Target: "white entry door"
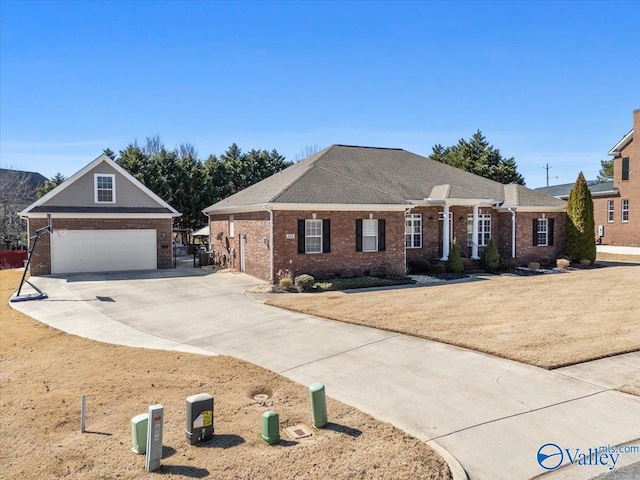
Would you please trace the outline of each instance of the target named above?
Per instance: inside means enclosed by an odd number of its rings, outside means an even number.
[[[157,268],[157,242],[155,229],[117,230],[55,230],[51,235],[51,266],[53,274],[134,270],[148,270]]]

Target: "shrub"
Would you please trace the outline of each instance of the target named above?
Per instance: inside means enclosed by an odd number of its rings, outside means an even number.
[[[433,273],[438,274],[442,274],[446,272],[446,268],[444,264],[440,262],[441,263],[436,263],[436,264],[432,266],[432,269]]]
[[[531,262],[528,264],[528,268],[531,270],[539,270],[540,268],[540,263],[536,262]]]
[[[403,266],[395,264],[395,265],[390,264],[385,266],[384,271],[384,275],[389,278],[393,278],[397,279],[405,277],[406,273],[406,269]]]
[[[449,255],[445,264],[446,271],[452,273],[464,273],[464,266],[460,252],[456,242],[454,239]]]
[[[539,259],[538,262],[541,266],[541,267],[546,268],[551,266],[553,262],[552,262],[551,258],[547,257],[543,257]]]
[[[500,264],[500,271],[509,272],[513,271],[514,270],[518,267],[520,266],[518,260],[510,257],[508,258],[501,259]]]
[[[569,267],[570,266],[570,262],[568,259],[560,258],[562,259],[557,259],[556,264],[557,268],[563,270]]]
[[[311,289],[314,286],[315,282],[315,278],[310,275],[307,274],[303,274],[298,276],[295,278],[295,285],[305,290]]]
[[[580,261],[580,265],[584,267],[587,267],[591,265],[592,264],[591,260],[587,259],[583,259]]]
[[[408,260],[408,269],[409,273],[414,274],[425,274],[429,272],[431,268],[430,262],[426,259],[420,258],[415,259]]]
[[[279,280],[279,286],[285,289],[290,289],[293,284],[293,283],[290,278],[286,277],[284,277]]]
[[[500,259],[498,250],[497,245],[493,239],[491,238],[488,242],[486,247],[484,251],[484,264],[486,271],[491,272],[497,271],[500,267]]]

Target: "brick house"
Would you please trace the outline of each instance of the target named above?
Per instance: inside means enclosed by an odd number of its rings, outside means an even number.
[[[594,183],[589,186],[593,200],[594,208],[595,235],[598,243],[604,245],[615,245],[640,247],[640,142],[634,142],[634,131],[640,131],[640,109],[633,111],[633,129],[628,133],[607,153],[613,157],[613,181],[598,183]],[[565,184],[551,187],[540,188],[536,190],[561,199],[567,199],[574,184]]]
[[[29,236],[33,236],[36,230],[46,226],[50,215],[53,232],[40,238],[33,253],[30,266],[30,274],[36,275],[133,270],[164,269],[173,267],[172,230],[173,220],[179,213],[107,156],[102,155],[21,212],[21,216],[27,219]]]
[[[211,248],[219,255],[229,258],[235,268],[262,279],[273,281],[282,269],[322,277],[405,272],[407,261],[415,258],[446,259],[454,238],[471,259],[478,259],[489,238],[494,238],[503,257],[513,258],[522,263],[543,258],[553,259],[561,255],[564,237],[565,202],[518,185],[505,185],[400,149],[334,145],[205,209],[209,219]]]

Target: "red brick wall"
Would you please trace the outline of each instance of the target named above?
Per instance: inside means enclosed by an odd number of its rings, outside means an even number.
[[[159,269],[173,268],[172,255],[172,219],[137,219],[133,218],[121,219],[77,218],[58,218],[54,217],[52,221],[54,233],[56,228],[64,228],[70,230],[101,230],[146,229],[155,229],[157,233],[157,264]],[[50,242],[50,235],[46,234],[39,237],[30,265],[30,274],[35,275],[46,275],[51,273]],[[29,236],[33,235],[36,230],[47,225],[47,220],[43,218],[31,218],[29,222]]]
[[[637,138],[640,134],[640,109],[633,112],[634,134],[634,139],[622,149],[621,153],[613,159],[614,175],[614,187],[619,190],[619,195],[608,197],[602,197],[594,199],[595,236],[598,240],[598,225],[604,225],[604,235],[601,244],[608,245],[640,246],[640,142]],[[625,156],[629,158],[629,180],[622,182],[622,160]],[[622,222],[622,200],[629,200],[629,222]],[[609,223],[607,214],[608,200],[614,200],[614,221]]]
[[[550,213],[530,213],[518,212],[516,215],[516,257],[518,262],[522,264],[543,259],[547,259],[552,262],[563,255],[565,222],[566,212]],[[533,246],[533,219],[544,218],[554,218],[554,246]],[[511,228],[509,219],[509,235],[511,235]]]
[[[230,260],[230,267],[240,270],[240,239],[242,234],[245,238],[244,245],[245,273],[266,280],[270,280],[270,248],[269,244],[270,230],[269,213],[265,211],[248,213],[234,214],[234,236],[229,238],[229,215],[216,215],[210,217],[210,226],[212,249],[220,255],[226,255]],[[227,249],[227,238],[229,243],[229,248],[235,250],[233,257]]]
[[[318,278],[337,276],[354,276],[366,274],[376,275],[399,271],[404,272],[405,265],[404,250],[404,212],[337,212],[315,211],[317,219],[331,219],[331,252],[316,254],[298,254],[297,219],[312,219],[311,212],[277,211],[274,214],[274,241],[275,249],[274,264],[276,273],[280,270],[291,270],[296,275],[308,273]],[[375,252],[355,252],[355,229],[356,219],[369,219],[369,213],[373,213],[373,219],[386,219],[385,229],[386,250]],[[287,239],[287,234],[293,234],[295,238]]]

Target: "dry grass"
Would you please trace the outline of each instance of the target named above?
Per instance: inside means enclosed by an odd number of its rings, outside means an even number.
[[[547,368],[554,368],[640,349],[640,266],[629,265],[577,271],[531,277],[501,276],[485,281],[353,294],[335,292],[305,297],[291,296],[269,300],[269,304],[326,318],[384,329],[448,343]]]
[[[640,263],[640,255],[627,255],[617,254],[603,253],[599,252],[596,259],[600,261],[613,262],[636,263]]]
[[[134,479],[145,478],[144,456],[131,453],[130,419],[156,402],[165,405],[164,456],[160,472],[164,478],[266,479],[271,478],[407,478],[451,479],[450,473],[443,460],[422,442],[349,406],[328,398],[330,428],[316,431],[312,437],[295,442],[285,438],[283,428],[299,423],[311,424],[307,389],[272,372],[230,357],[207,357],[190,354],[139,349],[99,343],[66,334],[41,324],[11,309],[7,303],[19,280],[19,271],[3,269],[0,273],[0,342],[1,364],[0,401],[0,477],[10,479],[107,478]],[[198,447],[187,445],[184,432],[185,398],[201,391],[215,396],[215,439]],[[284,442],[270,447],[260,439],[260,415],[271,408],[279,412]],[[87,434],[79,433],[80,395],[88,394]],[[263,405],[253,399],[253,395],[265,392],[271,397]]]
[[[640,396],[640,381],[635,381],[637,382],[627,384],[622,386],[623,387],[618,388],[618,390],[623,392],[638,396]]]

